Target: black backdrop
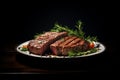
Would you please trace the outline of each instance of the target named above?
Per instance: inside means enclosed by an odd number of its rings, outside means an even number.
[[[2,35],[6,41],[5,42],[10,42],[15,40],[16,41],[25,41],[33,38],[33,37],[36,33],[40,33],[43,31],[47,31],[54,26],[54,23],[57,22],[60,24],[68,26],[74,28],[74,26],[78,20],[82,20],[82,21],[84,25],[84,30],[86,33],[86,35],[97,36],[99,40],[103,41],[108,39],[108,36],[106,36],[109,31],[107,33],[106,30],[105,19],[106,13],[104,12],[108,9],[100,8],[81,8],[77,5],[73,4],[68,5],[64,4],[60,4],[63,6],[55,5],[40,6],[34,7],[11,7],[6,9],[4,17],[5,21],[5,24],[3,25],[2,34],[4,35]],[[8,37],[10,36],[11,38]],[[103,37],[104,36],[106,37]],[[9,38],[9,41],[8,40]]]
[[[80,20],[84,23],[84,27],[83,28],[86,33],[86,35],[97,36],[99,41],[105,45],[106,47],[106,49],[105,58],[109,59],[108,60],[108,64],[106,64],[107,68],[109,65],[111,70],[112,68],[113,62],[113,52],[114,54],[116,53],[112,51],[116,48],[114,47],[116,42],[113,42],[116,40],[112,40],[110,36],[114,36],[111,34],[112,28],[106,24],[112,22],[107,21],[109,16],[109,12],[111,8],[103,7],[85,8],[81,8],[79,5],[75,4],[52,4],[50,5],[37,6],[31,7],[27,6],[23,7],[21,6],[14,7],[16,6],[10,7],[8,6],[3,12],[3,20],[4,22],[1,29],[1,38],[2,36],[1,42],[3,43],[1,43],[3,47],[0,49],[6,48],[8,44],[10,44],[14,43],[19,44],[23,42],[28,40],[33,39],[33,37],[36,33],[40,33],[43,31],[47,31],[53,27],[55,22],[57,22],[63,25],[66,25],[72,28],[74,28],[75,23],[79,20]]]

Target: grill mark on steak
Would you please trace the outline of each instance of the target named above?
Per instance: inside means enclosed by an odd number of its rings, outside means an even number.
[[[71,42],[65,46],[71,46],[81,41],[81,38],[77,38]]]
[[[57,43],[61,40],[59,40],[54,43],[50,45],[50,47],[53,52],[53,54],[58,55],[68,55],[68,52],[71,50],[81,51],[85,51],[89,49],[89,42],[77,37],[72,36],[68,36],[70,37],[64,41],[61,41],[59,45],[59,43]]]
[[[55,42],[55,45],[54,43],[50,45],[50,49],[52,50],[54,55],[61,55],[58,53],[61,53],[59,49],[59,45],[63,42],[70,38],[71,37],[66,36],[68,37],[65,37]]]
[[[72,36],[71,35],[68,39],[59,45],[59,53],[60,51],[63,55],[65,51],[64,52],[65,48],[63,48],[67,46],[66,45],[73,41],[73,40],[77,38],[78,37]]]
[[[72,41],[78,37],[72,36],[71,35],[68,39],[59,45],[61,47],[63,47],[68,44]]]
[[[67,32],[46,32],[46,33],[39,36],[34,40],[31,40],[28,45],[29,46],[27,46],[29,51],[35,54],[40,54],[41,55],[49,48],[50,44],[51,44],[57,40],[63,37],[67,36]]]
[[[68,37],[65,37],[60,40],[58,40],[57,45],[60,45],[64,43],[62,42],[64,42],[70,38],[71,37],[66,36]]]

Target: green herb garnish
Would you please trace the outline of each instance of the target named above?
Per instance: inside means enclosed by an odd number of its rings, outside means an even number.
[[[68,32],[68,35],[74,35],[78,36],[77,31],[75,31],[71,29],[66,26],[59,25],[58,23],[55,23],[54,27],[49,31],[56,32],[60,32],[64,31]]]
[[[84,39],[91,42],[92,41],[97,41],[97,37],[92,37],[94,36],[90,37],[92,36],[86,36],[83,30],[82,21],[79,20],[75,26],[76,27],[75,31],[74,29],[70,29],[69,27],[60,25],[57,23],[56,22],[54,26],[50,31],[56,32],[60,32],[64,31],[68,32],[68,35],[73,35]]]
[[[93,37],[94,36],[88,36],[84,39],[90,42],[95,41],[95,42],[98,41],[97,36]]]
[[[22,48],[21,51],[28,51],[28,48]]]
[[[82,22],[80,21],[78,21],[76,26],[77,30],[77,35],[78,33],[79,37],[84,38],[85,33],[83,31]]]
[[[73,35],[81,38],[86,40],[90,42],[95,41],[97,41],[97,37],[95,36],[96,37],[92,36],[88,35],[90,36],[86,36],[84,31],[83,30],[83,25],[82,21],[78,20],[75,26],[76,29],[75,30],[70,28],[67,26],[63,26],[57,23],[54,24],[54,27],[49,31],[56,32],[64,32],[62,31],[68,32],[68,35]],[[36,33],[34,36],[34,38],[36,38],[45,32],[45,31],[41,33]]]
[[[34,38],[36,38],[42,34],[43,33],[36,33],[34,36]]]
[[[27,45],[23,45],[21,48],[21,51],[28,51]]]
[[[34,36],[34,40],[35,39],[39,36],[45,33],[45,31],[44,31],[40,33],[36,33]]]
[[[74,35],[78,37],[80,36],[78,32],[80,32],[78,30],[74,30],[69,28],[70,27],[59,25],[57,22],[52,29],[51,30],[51,31],[56,32],[60,32],[64,31],[68,32],[68,35]]]
[[[97,52],[98,48],[95,48],[91,49],[87,51],[75,51],[73,50],[68,52],[68,56],[72,57],[73,56],[79,56],[86,55],[92,53]]]

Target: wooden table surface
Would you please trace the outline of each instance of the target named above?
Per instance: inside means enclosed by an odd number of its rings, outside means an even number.
[[[16,51],[16,47],[20,44],[12,43],[10,43],[3,47],[2,52],[1,50],[0,63],[0,73],[24,73],[22,74],[31,73],[47,74],[58,73],[75,73],[82,72],[95,71],[102,72],[100,71],[104,72],[108,71],[112,71],[112,61],[111,57],[112,59],[110,52],[112,51],[109,48],[104,52],[98,55],[90,57],[85,58],[69,59],[43,59],[39,58],[31,57],[21,54]]]

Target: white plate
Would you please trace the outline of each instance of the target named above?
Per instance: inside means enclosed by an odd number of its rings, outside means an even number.
[[[88,54],[87,55],[77,56],[73,57],[67,56],[55,56],[51,55],[45,56],[37,55],[33,54],[28,51],[21,51],[21,47],[24,45],[26,45],[30,42],[28,41],[25,42],[21,44],[16,48],[19,53],[29,56],[41,58],[73,58],[86,57],[91,56],[102,53],[105,49],[105,46],[99,42],[95,42],[95,45],[98,45],[99,43],[99,50],[97,52]]]

